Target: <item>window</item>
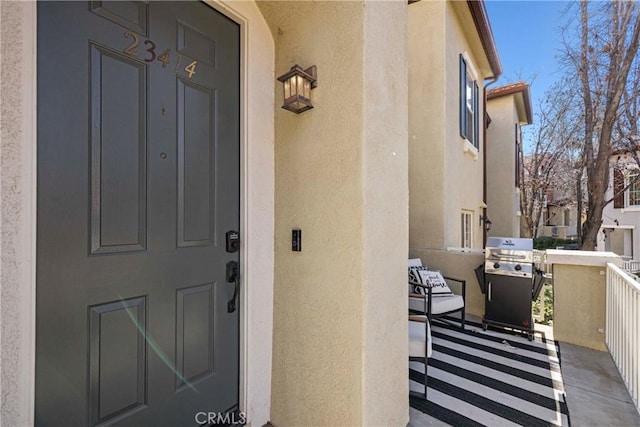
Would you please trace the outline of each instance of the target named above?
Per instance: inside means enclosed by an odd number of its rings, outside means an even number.
[[[640,206],[640,173],[634,173],[628,175],[626,185],[629,186],[626,193],[626,206]]]
[[[471,143],[475,148],[479,148],[479,92],[478,85],[475,78],[471,64],[468,63],[463,54],[460,54],[460,135]]]
[[[467,211],[463,211],[461,215],[461,248],[472,248],[472,213]]]
[[[640,174],[637,170],[627,171],[618,168],[614,168],[613,171],[614,208],[640,207]]]

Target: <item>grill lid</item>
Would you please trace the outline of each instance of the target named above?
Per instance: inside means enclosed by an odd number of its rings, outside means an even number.
[[[490,237],[487,239],[486,248],[487,250],[492,249],[499,249],[505,252],[505,253],[510,252],[519,251],[533,252],[533,239],[527,238],[520,238],[498,237]]]
[[[485,273],[495,274],[508,275],[519,277],[532,277],[533,269],[533,240],[525,238],[489,237],[487,243],[485,250]]]

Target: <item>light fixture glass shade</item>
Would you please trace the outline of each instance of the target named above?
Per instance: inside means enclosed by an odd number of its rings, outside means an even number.
[[[315,75],[317,67],[313,66],[306,70],[296,64],[291,69],[291,70],[278,78],[279,81],[283,82],[283,95],[284,99],[283,108],[298,114],[313,108],[311,97],[311,90],[315,85],[316,79]]]

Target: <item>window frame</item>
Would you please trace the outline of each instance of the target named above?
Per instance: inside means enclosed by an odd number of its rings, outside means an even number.
[[[461,213],[461,241],[460,239],[462,249],[473,249],[473,211],[467,210],[462,210]]]
[[[459,124],[460,136],[478,151],[480,147],[480,107],[479,96],[478,75],[472,62],[465,51],[459,55]],[[473,122],[469,130],[468,115],[470,115]],[[470,91],[471,102],[466,102]]]
[[[624,185],[625,190],[624,193],[624,204],[625,208],[640,208],[640,171],[636,170],[630,172],[625,174]],[[633,202],[635,203],[631,203],[632,193],[635,193]]]

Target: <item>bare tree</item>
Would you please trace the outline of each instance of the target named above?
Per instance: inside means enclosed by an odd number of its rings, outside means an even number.
[[[527,136],[531,143],[529,152],[519,152],[521,168],[519,180],[521,189],[520,204],[524,237],[537,237],[539,228],[548,197],[555,190],[563,188],[572,188],[575,162],[572,158],[572,150],[575,146],[575,139],[579,122],[575,116],[577,114],[575,108],[577,92],[570,82],[563,80],[551,87],[536,111],[535,124]]]
[[[573,67],[572,73],[580,84],[583,117],[581,165],[586,173],[587,185],[587,217],[583,227],[581,248],[585,250],[593,250],[596,245],[598,232],[601,226],[604,207],[614,199],[606,200],[605,194],[609,185],[610,161],[616,143],[622,141],[620,133],[616,133],[625,117],[620,105],[628,89],[628,76],[636,60],[640,38],[640,6],[635,2],[599,2],[593,6],[586,0],[580,2],[579,47],[565,42],[565,55]],[[629,114],[635,114],[632,105],[635,100],[626,97],[630,110]]]

